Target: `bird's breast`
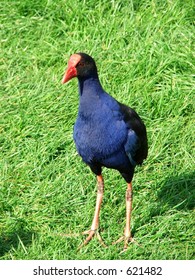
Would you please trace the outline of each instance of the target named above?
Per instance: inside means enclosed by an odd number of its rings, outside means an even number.
[[[76,122],[74,126],[74,139],[76,146],[78,152],[82,158],[87,164],[93,161],[100,161],[108,157],[123,147],[127,137],[127,130],[125,125],[123,121],[113,118],[113,115],[107,113],[102,110],[101,112],[95,111],[89,115],[83,114],[79,114]]]

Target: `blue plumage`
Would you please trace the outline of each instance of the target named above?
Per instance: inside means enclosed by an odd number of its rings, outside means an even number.
[[[112,97],[105,92],[102,88],[98,78],[91,78],[84,80],[79,80],[79,90],[80,96],[78,116],[74,128],[74,139],[78,153],[82,157],[83,161],[89,165],[97,163],[107,167],[117,169],[121,172],[123,171],[127,172],[132,169],[137,164],[133,158],[135,154],[138,141],[138,138],[135,132],[125,123],[123,114],[120,109],[120,104]]]
[[[120,103],[104,91],[100,83],[95,62],[91,57],[84,53],[80,53],[71,56],[68,65],[68,69],[62,81],[66,82],[70,79],[76,76],[79,82],[79,107],[78,116],[74,128],[74,133],[73,135],[77,150],[84,162],[90,166],[93,172],[97,175],[101,175],[101,167],[105,166],[109,168],[117,169],[120,172],[127,182],[131,182],[136,164],[141,164],[147,156],[147,138],[145,125],[135,111],[129,107]]]

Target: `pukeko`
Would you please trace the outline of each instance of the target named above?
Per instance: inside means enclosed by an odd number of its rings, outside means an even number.
[[[102,174],[102,167],[112,168],[118,170],[127,183],[126,198],[126,224],[124,234],[116,243],[124,240],[124,250],[128,249],[128,243],[134,241],[132,236],[130,227],[132,207],[132,182],[135,166],[141,164],[147,156],[148,150],[146,127],[141,119],[135,111],[129,107],[119,102],[104,91],[99,80],[97,69],[94,59],[86,53],[76,53],[71,56],[68,62],[68,66],[61,83],[65,83],[74,77],[78,77],[79,89],[79,107],[77,119],[74,128],[73,136],[77,150],[82,159],[90,168],[97,177],[97,196],[94,216],[90,230],[86,231],[87,237],[80,247],[87,244],[96,234],[102,244],[104,244],[98,231],[99,223],[99,216],[104,190],[104,182]]]

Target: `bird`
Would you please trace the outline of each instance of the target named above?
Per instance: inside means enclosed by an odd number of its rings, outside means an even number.
[[[100,82],[97,68],[95,60],[89,55],[81,51],[70,56],[67,67],[62,79],[62,84],[66,83],[76,76],[78,80],[79,102],[78,115],[73,130],[73,137],[76,147],[77,152],[81,157],[84,163],[89,166],[91,170],[97,177],[97,195],[94,215],[90,229],[84,232],[87,236],[83,243],[78,247],[81,248],[89,243],[95,235],[97,236],[102,245],[106,246],[99,233],[99,220],[100,212],[104,191],[104,179],[102,173],[102,169],[106,167],[112,169],[119,171],[121,175],[127,183],[125,198],[126,204],[126,223],[124,233],[114,244],[124,241],[124,252],[128,249],[130,243],[135,241],[132,235],[131,228],[131,221],[133,194],[132,181],[136,165],[141,165],[148,155],[148,144],[146,126],[135,110],[124,104],[119,102],[104,90]]]

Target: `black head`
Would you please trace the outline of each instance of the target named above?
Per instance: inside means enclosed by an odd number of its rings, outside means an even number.
[[[78,77],[80,79],[87,79],[91,77],[97,77],[97,68],[95,62],[93,58],[87,54],[83,53],[78,53],[71,55],[71,56],[68,63],[68,69],[67,69],[63,78],[62,83],[65,83],[74,77]]]
[[[84,53],[79,53],[77,54],[81,56],[81,59],[79,63],[78,63],[76,67],[77,71],[77,77],[85,78],[97,76],[97,68],[94,59],[90,56]]]

